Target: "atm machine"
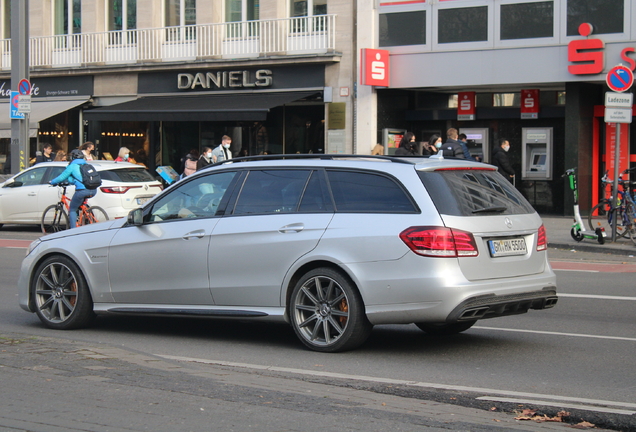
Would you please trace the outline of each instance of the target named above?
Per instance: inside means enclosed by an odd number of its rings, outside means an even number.
[[[522,128],[522,180],[552,180],[552,161],[553,145],[552,141],[553,133],[553,128]]]
[[[477,158],[482,162],[488,163],[490,160],[490,151],[489,128],[459,128],[459,134],[463,133],[467,135],[468,148],[470,153],[473,158]]]

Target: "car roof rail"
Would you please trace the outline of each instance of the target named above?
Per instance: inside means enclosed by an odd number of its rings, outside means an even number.
[[[415,163],[410,159],[416,158],[421,159],[427,159],[429,156],[408,156],[370,155],[338,154],[278,154],[274,155],[261,155],[238,157],[208,165],[205,168],[224,164],[240,162],[261,161],[267,160],[306,159],[333,160],[351,159],[382,160],[396,163],[413,164]]]

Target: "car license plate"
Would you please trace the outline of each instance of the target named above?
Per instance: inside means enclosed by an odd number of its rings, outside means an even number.
[[[524,238],[512,238],[514,239],[491,240],[488,241],[491,256],[494,257],[508,256],[525,255],[527,252],[526,243]]]
[[[142,205],[149,201],[152,197],[138,197],[140,198],[136,198],[137,205]]]

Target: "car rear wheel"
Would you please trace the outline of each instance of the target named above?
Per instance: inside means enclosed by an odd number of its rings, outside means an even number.
[[[36,313],[42,322],[49,328],[65,330],[84,327],[88,325],[94,317],[92,299],[85,278],[76,264],[69,258],[61,255],[57,255],[48,258],[39,265],[34,275],[32,286],[32,292],[36,307]]]
[[[428,334],[433,335],[451,335],[455,334],[460,333],[467,330],[473,326],[477,321],[466,321],[464,322],[460,322],[449,324],[420,323],[418,323],[415,325]]]
[[[357,347],[366,341],[372,329],[372,325],[367,319],[361,297],[354,285],[343,275],[333,269],[324,267],[312,270],[303,276],[296,285],[291,296],[290,309],[291,322],[295,332],[301,341],[312,350],[323,352],[335,352],[349,350]]]

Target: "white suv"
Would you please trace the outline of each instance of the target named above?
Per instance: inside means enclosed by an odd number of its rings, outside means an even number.
[[[185,178],[153,198],[141,209],[133,210],[126,220],[114,221],[46,236],[33,244],[22,266],[19,287],[21,308],[36,313],[47,327],[62,329],[86,326],[95,314],[184,316],[283,321],[290,323],[301,341],[312,350],[330,352],[355,348],[366,340],[375,324],[415,324],[426,332],[448,334],[464,331],[480,320],[553,307],[557,303],[556,280],[547,260],[547,238],[540,217],[515,188],[490,165],[458,160],[322,155],[289,155],[238,159],[219,163]],[[52,286],[53,274],[65,284]],[[139,265],[139,257],[155,265]]]

